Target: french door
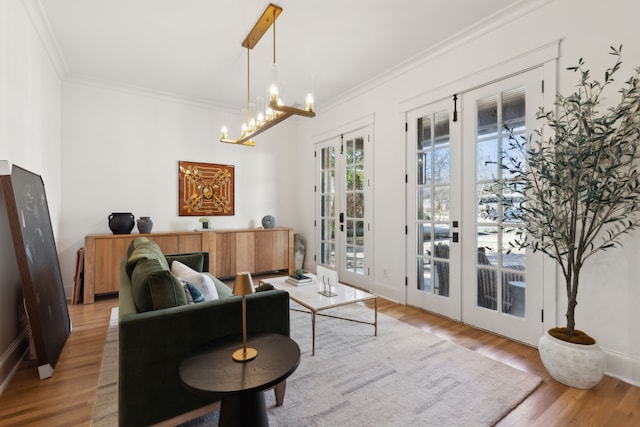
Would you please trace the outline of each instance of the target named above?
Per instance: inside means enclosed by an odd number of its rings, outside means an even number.
[[[463,103],[464,118],[462,136],[466,149],[462,167],[469,172],[463,176],[463,199],[467,201],[462,220],[466,226],[462,238],[466,243],[463,247],[463,258],[469,261],[463,267],[462,280],[467,285],[464,293],[463,310],[465,322],[535,346],[544,329],[541,317],[542,303],[542,255],[514,248],[513,243],[524,227],[521,205],[526,202],[526,196],[502,165],[506,158],[522,159],[523,153],[510,147],[510,136],[527,138],[538,124],[535,118],[537,108],[543,104],[542,87],[542,68],[538,68],[464,94]]]
[[[317,183],[316,188],[317,198],[316,226],[318,237],[320,255],[317,263],[337,271],[341,281],[368,289],[370,285],[371,275],[369,256],[372,252],[370,209],[372,198],[371,180],[368,175],[370,161],[372,126],[366,127],[318,144],[316,148],[317,168]]]
[[[407,118],[407,129],[410,136],[407,178],[410,188],[407,195],[408,227],[409,255],[407,300],[408,304],[418,306],[454,319],[460,319],[461,307],[461,292],[460,281],[461,263],[460,246],[456,242],[459,236],[460,200],[459,164],[460,142],[458,128],[452,121],[451,103],[447,100],[410,112]]]
[[[407,302],[481,328],[534,345],[543,331],[540,311],[542,307],[542,255],[516,249],[512,244],[524,225],[521,208],[526,195],[519,191],[501,165],[504,154],[514,157],[522,154],[509,150],[509,135],[527,137],[535,125],[535,111],[543,102],[541,90],[542,72],[541,67],[461,94],[457,121],[452,120],[452,102],[438,103],[408,113],[407,163],[408,167],[408,245],[409,255]]]

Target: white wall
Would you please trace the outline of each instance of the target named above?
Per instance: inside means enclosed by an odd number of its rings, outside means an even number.
[[[61,162],[60,113],[61,83],[57,73],[32,23],[27,9],[21,0],[1,0],[0,5],[0,159],[18,165],[42,176],[45,186],[54,234],[59,237],[61,205]],[[18,306],[22,304],[22,290],[8,225],[3,220],[0,229],[0,393],[13,367],[17,366],[18,358],[24,349],[20,342],[27,335],[23,333],[26,324],[18,322]]]
[[[211,217],[213,228],[223,229],[261,226],[262,216],[269,214],[275,215],[278,226],[291,226],[295,218],[291,206],[295,191],[295,166],[292,162],[295,153],[294,122],[286,122],[261,135],[254,148],[220,143],[220,112],[209,107],[156,96],[65,82],[63,89],[63,160],[62,183],[63,187],[62,232],[57,246],[68,296],[73,283],[76,251],[84,245],[84,235],[95,233],[111,233],[107,219],[112,212],[132,212],[136,217],[151,216],[154,223],[153,231],[193,230],[200,227],[199,216],[179,217],[178,212],[178,162],[182,160],[222,164],[235,166],[235,216]],[[240,128],[229,124],[231,138],[237,136],[232,129]]]
[[[0,157],[42,176],[46,189],[54,234],[58,236],[59,230],[61,187],[61,146],[60,113],[61,83],[56,70],[38,34],[35,30],[23,2],[18,0],[4,0],[0,4]]]
[[[405,138],[403,114],[408,105],[433,102],[467,88],[466,84],[495,67],[494,78],[499,78],[505,62],[516,62],[522,53],[534,50],[561,39],[557,82],[559,90],[564,93],[571,91],[575,83],[574,77],[563,69],[574,64],[582,56],[599,76],[612,64],[608,46],[623,44],[624,69],[620,73],[622,80],[629,76],[633,67],[640,65],[640,46],[637,35],[637,18],[640,14],[640,3],[622,0],[610,1],[606,3],[569,0],[532,2],[530,11],[521,17],[506,17],[478,33],[462,35],[440,51],[430,52],[367,84],[333,104],[319,109],[317,119],[301,124],[299,162],[310,165],[313,160],[313,142],[351,121],[368,114],[375,114],[374,169],[374,291],[393,300],[405,301],[404,278],[406,274],[405,243]],[[640,287],[638,282],[640,246],[637,232],[625,240],[625,248],[610,251],[593,260],[584,273],[576,316],[578,326],[596,338],[608,354],[608,373],[640,385],[640,343],[636,329],[640,322]],[[314,184],[314,168],[308,167],[300,171],[299,197],[302,207],[296,229],[305,235],[314,237],[313,218],[314,194],[309,190]],[[556,291],[552,283],[546,285],[544,290],[558,293],[556,306],[544,308],[554,314],[560,325],[564,324],[565,301],[563,283],[558,279]],[[314,246],[314,238],[308,238],[308,245]],[[383,277],[382,270],[387,269],[388,277]]]

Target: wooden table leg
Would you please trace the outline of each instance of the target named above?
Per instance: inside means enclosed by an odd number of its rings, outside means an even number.
[[[315,354],[315,333],[316,319],[316,315],[314,311],[311,312],[312,318],[312,356],[316,355]]]

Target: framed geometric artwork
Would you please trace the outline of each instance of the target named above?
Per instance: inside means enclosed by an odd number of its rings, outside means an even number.
[[[234,166],[194,162],[179,161],[179,216],[234,216]]]

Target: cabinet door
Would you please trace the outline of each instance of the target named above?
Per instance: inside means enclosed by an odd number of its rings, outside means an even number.
[[[164,254],[174,254],[180,252],[179,239],[178,235],[155,236],[151,235],[153,236],[149,236],[151,240],[155,241],[158,245],[163,253]]]
[[[279,230],[273,232],[272,261],[272,270],[289,270],[289,230]]]
[[[289,230],[275,230],[273,231],[263,231],[255,233],[255,272],[267,272],[279,270],[288,270],[289,266]]]
[[[218,277],[231,277],[235,276],[236,270],[236,233],[215,233],[215,268],[213,274]]]
[[[202,234],[185,234],[179,236],[179,253],[197,252],[202,251]]]
[[[95,267],[94,271],[95,289],[95,294],[100,294],[113,293],[119,291],[119,268],[121,259],[125,257],[128,243],[131,240],[120,238],[118,239],[96,239],[95,244]]]
[[[273,252],[274,232],[256,232],[254,237],[255,249],[255,272],[266,272],[274,270],[273,265],[273,259],[275,254]]]
[[[236,239],[236,245],[235,249],[236,255],[236,271],[232,272],[234,276],[236,272],[255,272],[255,243],[254,232],[239,232],[235,233]]]

